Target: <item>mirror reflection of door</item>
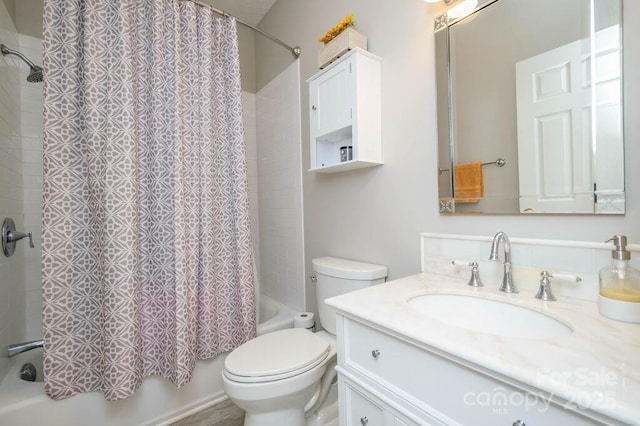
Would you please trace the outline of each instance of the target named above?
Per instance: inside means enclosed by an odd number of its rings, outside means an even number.
[[[602,213],[619,211],[619,206],[614,206],[617,192],[623,197],[623,177],[621,169],[604,168],[602,163],[617,164],[607,160],[608,157],[619,159],[622,155],[622,145],[607,146],[607,152],[599,152],[593,136],[622,140],[619,120],[593,120],[592,116],[610,115],[620,113],[620,58],[619,27],[616,25],[596,33],[594,40],[595,62],[591,61],[590,53],[592,48],[590,39],[576,41],[516,63],[516,79],[520,208],[521,213],[594,213],[594,209]],[[598,193],[604,202],[597,203]],[[594,163],[594,152],[600,163]],[[595,88],[592,92],[592,74]],[[596,105],[596,111],[592,111],[592,105]]]
[[[563,212],[594,213],[591,168],[590,106],[588,82],[588,74],[582,52],[582,41],[577,41],[516,63],[516,78],[520,212],[555,213]]]
[[[596,89],[593,93],[593,101],[596,106],[595,111],[595,149],[596,157],[593,170],[596,201],[596,214],[620,214],[625,212],[624,146],[622,113],[623,109],[622,96],[622,57],[621,28],[618,24],[596,32],[594,40],[595,58],[594,66],[592,70]]]

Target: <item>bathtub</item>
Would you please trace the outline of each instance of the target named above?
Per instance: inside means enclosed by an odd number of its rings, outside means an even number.
[[[265,295],[261,295],[260,298],[259,319],[259,323],[257,327],[257,335],[260,335],[279,330],[293,327],[293,322],[296,311],[276,301]]]
[[[192,380],[185,386],[177,388],[167,380],[157,376],[146,377],[137,392],[125,400],[113,402],[105,401],[101,392],[95,392],[79,394],[67,399],[55,401],[48,398],[44,393],[43,382],[27,382],[19,379],[19,370],[24,363],[31,362],[36,366],[41,380],[42,374],[42,350],[38,349],[23,353],[13,358],[10,370],[0,384],[0,425],[83,426],[89,424],[93,426],[137,426],[168,425],[180,419],[228,399],[223,392],[221,374],[226,353],[212,359],[197,361]],[[294,311],[265,296],[261,296],[260,311],[260,322],[258,326],[258,335],[293,326]]]

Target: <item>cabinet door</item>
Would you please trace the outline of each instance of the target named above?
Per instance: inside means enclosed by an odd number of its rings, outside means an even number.
[[[311,109],[310,120],[311,132],[314,137],[327,134],[351,125],[352,119],[352,112],[355,93],[352,68],[352,60],[347,60],[326,71],[310,83],[310,104]]]
[[[419,426],[418,423],[412,421],[407,419],[402,419],[398,417],[393,417],[393,419],[391,423],[393,426]]]
[[[349,426],[384,426],[386,422],[384,410],[351,387],[350,385],[345,386],[346,394],[346,417]]]

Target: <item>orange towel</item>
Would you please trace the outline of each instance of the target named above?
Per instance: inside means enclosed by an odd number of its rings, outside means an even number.
[[[456,203],[477,203],[482,196],[483,198],[483,186],[482,167],[481,162],[471,162],[469,163],[462,163],[454,165],[454,196]]]

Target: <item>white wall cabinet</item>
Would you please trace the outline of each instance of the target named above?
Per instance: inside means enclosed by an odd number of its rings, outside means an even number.
[[[366,51],[355,48],[332,64],[307,80],[309,88],[311,163],[310,171],[330,173],[382,164],[381,125],[380,58]]]
[[[578,409],[567,409],[570,403],[525,386],[490,372],[484,371],[426,348],[399,335],[392,335],[339,314],[337,324],[339,386],[340,402],[340,426],[361,425],[365,426],[418,425],[552,425],[575,426],[610,424],[606,419],[600,421],[594,413]]]

